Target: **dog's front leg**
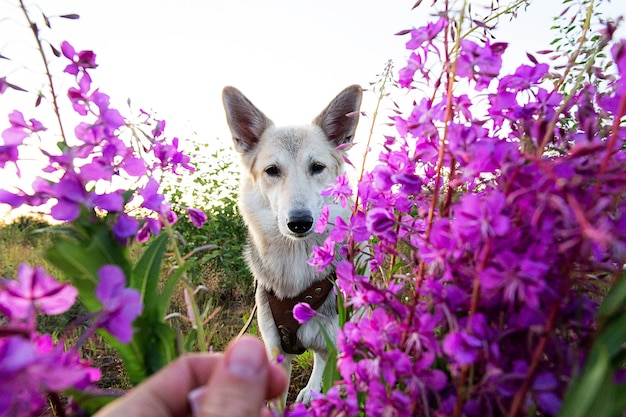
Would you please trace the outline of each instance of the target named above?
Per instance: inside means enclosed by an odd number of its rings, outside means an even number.
[[[282,350],[280,336],[274,322],[265,291],[262,287],[258,286],[256,293],[257,315],[258,327],[266,349],[268,356],[270,360],[276,360],[278,355],[283,355],[284,358],[281,364],[285,370],[287,377],[287,387],[282,395],[282,404],[286,406],[286,402],[290,383],[292,367],[292,361],[295,355],[287,354]]]
[[[313,351],[314,359],[313,368],[308,383],[300,392],[297,397],[296,402],[301,402],[307,404],[311,401],[311,392],[321,392],[323,375],[326,364],[326,357],[328,356],[316,351]]]

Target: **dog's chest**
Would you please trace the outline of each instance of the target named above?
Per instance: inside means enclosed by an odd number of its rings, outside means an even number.
[[[259,248],[250,237],[246,253],[246,259],[249,267],[258,283],[266,289],[272,291],[278,298],[291,298],[296,296],[330,273],[326,271],[319,273],[308,262],[312,249],[312,242],[278,242],[267,244]]]

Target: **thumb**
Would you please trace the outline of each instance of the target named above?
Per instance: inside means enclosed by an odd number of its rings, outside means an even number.
[[[268,386],[270,379],[270,365],[262,343],[258,339],[251,337],[243,337],[232,342],[226,350],[224,360],[218,365],[204,389],[200,401],[199,407],[194,407],[194,414],[199,417],[250,417],[259,415],[267,398]]]

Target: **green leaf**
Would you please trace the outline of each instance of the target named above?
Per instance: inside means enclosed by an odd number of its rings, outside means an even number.
[[[172,272],[165,282],[160,293],[157,298],[156,305],[157,303],[158,313],[159,317],[164,317],[170,304],[171,297],[174,289],[176,285],[179,281],[181,276],[188,270],[193,266],[196,265],[196,262],[186,261],[184,264]]]
[[[135,335],[135,338],[141,347],[144,354],[144,368],[148,376],[153,374],[161,369],[177,357],[175,345],[176,335],[173,329],[167,324],[163,322],[156,322],[145,317],[140,317],[135,323],[139,330]]]
[[[339,327],[343,329],[344,325],[348,320],[348,313],[349,315],[348,309],[345,305],[345,303],[342,292],[337,289],[336,287],[337,298],[338,319]]]
[[[67,391],[67,394],[71,396],[74,403],[87,415],[92,415],[105,406],[120,397],[118,395],[111,395],[104,391],[98,391],[94,392],[88,391],[80,391],[73,389]]]
[[[323,374],[322,381],[322,392],[324,393],[328,392],[329,389],[333,387],[334,383],[341,378],[341,376],[337,368],[337,349],[335,344],[326,331],[326,330],[320,323],[320,328],[325,340],[326,345],[328,353],[328,355]]]
[[[162,233],[151,243],[135,266],[131,275],[129,285],[132,288],[139,290],[144,307],[144,314],[153,316],[158,319],[161,319],[158,314],[160,310],[159,305],[158,289],[161,273],[161,266],[168,240],[167,234]]]
[[[602,383],[609,368],[609,356],[606,349],[599,348],[597,344],[596,346],[599,350],[593,363],[588,362],[580,378],[571,385],[567,393],[562,407],[558,415],[560,417],[585,417],[591,415],[596,397],[602,388]],[[597,415],[594,411],[593,415]]]
[[[626,305],[626,271],[624,271],[621,276],[613,285],[600,306],[597,314],[598,318],[606,317],[615,313],[619,310],[623,310]]]
[[[45,258],[67,276],[69,277],[73,286],[77,288],[81,299],[89,311],[94,311],[101,308],[101,304],[96,298],[94,292],[96,286],[98,282],[98,271],[104,260],[99,255],[80,245],[66,241],[57,242],[57,243],[46,251]]]
[[[114,337],[104,330],[100,331],[104,338],[112,347],[118,351],[124,363],[130,382],[134,385],[139,384],[149,376],[161,369],[173,360],[176,356],[175,342],[176,336],[174,330],[168,325],[163,322],[158,322],[150,319],[144,316],[140,316],[133,324],[136,331],[131,342],[127,344],[122,343]]]
[[[132,385],[136,385],[142,382],[148,375],[148,370],[144,363],[144,356],[141,345],[137,340],[137,333],[129,344],[124,344],[102,329],[99,333],[100,333],[109,344],[112,347],[118,352],[124,363],[127,374]]]
[[[612,318],[603,324],[601,328],[601,332],[593,345],[600,345],[607,350],[608,354],[611,359],[616,356],[626,343],[626,310],[623,313]],[[593,355],[594,350],[593,347],[590,355]]]

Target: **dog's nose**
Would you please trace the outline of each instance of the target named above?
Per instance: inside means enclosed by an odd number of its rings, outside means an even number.
[[[313,224],[313,218],[310,212],[308,211],[296,211],[291,213],[287,221],[287,225],[290,231],[297,234],[302,234],[308,232],[311,228]]]

